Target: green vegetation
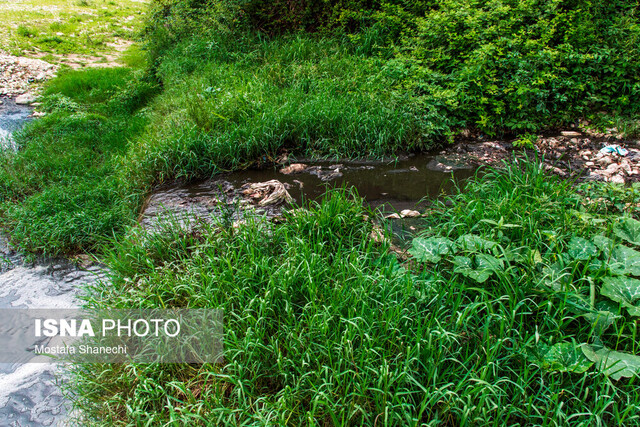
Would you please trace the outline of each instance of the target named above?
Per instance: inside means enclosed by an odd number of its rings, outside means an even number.
[[[267,2],[256,0],[245,2],[192,2],[184,0],[156,6],[148,24],[151,52],[160,63],[160,79],[176,82],[173,77],[191,73],[196,77],[216,76],[203,64],[242,66],[250,73],[270,72],[272,90],[277,92],[307,82],[309,96],[323,92],[324,82],[308,72],[305,63],[317,64],[317,38],[326,37],[343,50],[331,52],[332,62],[355,61],[355,68],[347,65],[342,76],[357,93],[374,89],[376,99],[397,99],[417,112],[405,118],[414,125],[423,143],[428,144],[465,128],[474,128],[490,134],[530,131],[566,124],[580,117],[588,117],[599,111],[628,117],[638,112],[640,89],[638,69],[640,27],[638,3],[622,1],[600,3],[542,0],[491,2],[448,0],[418,2],[338,0],[289,7],[286,1]],[[287,55],[271,57],[263,34],[297,29],[316,30],[314,35],[281,36],[275,39],[276,46],[285,46]],[[234,96],[254,99],[252,87],[243,86],[234,90]],[[341,90],[328,93],[327,102],[339,102],[346,96]]]
[[[363,208],[362,199],[342,189],[306,209],[287,213],[281,225],[252,220],[237,229],[227,224],[167,224],[157,234],[132,226],[145,195],[153,185],[177,178],[207,178],[224,171],[271,164],[284,151],[307,155],[366,156],[425,150],[453,140],[465,129],[496,136],[517,135],[516,145],[531,149],[539,131],[587,119],[596,125],[636,129],[640,90],[640,4],[618,0],[603,2],[544,0],[472,2],[459,0],[405,1],[328,0],[324,2],[175,0],[152,3],[144,33],[145,62],[131,52],[130,68],[64,72],[49,84],[42,101],[49,115],[29,125],[16,139],[20,149],[0,156],[0,219],[14,241],[27,250],[54,253],[97,251],[110,269],[109,285],[92,288],[86,297],[88,306],[224,308],[226,363],[219,365],[89,365],[76,367],[72,395],[88,422],[105,425],[223,424],[265,425],[638,425],[640,411],[638,330],[640,258],[639,187],[571,183],[545,175],[538,161],[513,161],[500,170],[485,170],[461,191],[431,207],[426,233],[413,239],[408,259],[398,259],[387,243],[375,244],[371,238],[375,214]],[[16,37],[33,40],[35,31],[27,25],[16,29]]]
[[[21,56],[43,55],[46,60],[56,63],[63,59],[71,59],[73,63],[87,59],[80,57],[69,58],[68,54],[102,56],[113,53],[113,46],[107,45],[132,40],[141,28],[143,12],[147,6],[146,1],[119,0],[24,0],[19,2],[0,2],[0,44],[3,50],[14,55]]]
[[[288,214],[283,225],[253,222],[239,229],[193,224],[189,231],[170,224],[153,236],[134,230],[109,250],[110,286],[97,286],[87,303],[100,307],[208,307],[225,309],[225,361],[224,365],[182,366],[175,365],[79,366],[74,387],[85,415],[99,424],[157,425],[169,423],[255,425],[438,425],[444,423],[452,425],[637,425],[640,406],[637,321],[639,302],[637,281],[626,276],[639,269],[638,222],[625,216],[618,222],[617,199],[606,200],[609,204],[587,204],[570,184],[545,175],[534,162],[488,172],[466,185],[465,191],[435,205],[428,220],[429,232],[414,240],[410,262],[402,263],[370,239],[372,225],[360,199],[336,190],[306,211]],[[630,364],[626,371],[597,357],[608,351]],[[622,281],[636,291],[630,300],[619,292]]]
[[[375,2],[369,6],[354,0],[285,8],[284,2],[187,1],[153,2],[143,34],[149,65],[142,64],[133,51],[127,61],[141,67],[126,83],[118,78],[111,83],[108,70],[95,94],[91,80],[96,74],[71,73],[50,84],[44,103],[62,103],[64,111],[46,119],[57,126],[32,125],[18,140],[26,148],[2,162],[3,175],[20,176],[13,168],[31,164],[30,156],[41,156],[41,164],[13,182],[2,183],[5,200],[24,201],[2,216],[14,239],[30,250],[69,252],[83,247],[93,249],[97,240],[123,228],[139,207],[139,196],[122,199],[122,195],[146,193],[152,184],[180,177],[191,179],[209,177],[222,171],[268,164],[284,150],[307,155],[365,156],[424,150],[453,139],[466,128],[489,134],[526,133],[519,141],[529,147],[535,131],[570,123],[584,116],[597,125],[615,123],[632,131],[639,106],[638,7],[625,2],[583,4],[579,12],[559,1],[472,3],[456,1],[418,2],[409,7],[401,2]],[[95,185],[74,193],[75,202],[69,205],[65,197],[51,198],[41,185],[20,191],[23,182],[51,180],[53,193],[65,194],[64,184],[47,172],[51,161],[62,167],[66,160],[69,170],[100,168],[112,196],[102,197],[99,209],[91,200]],[[106,126],[120,142],[114,145],[106,132],[88,139],[84,129],[74,127],[79,115],[94,112],[120,125]],[[74,150],[85,144],[104,154],[76,162],[73,156],[54,157],[44,154],[72,144]],[[59,97],[76,85],[75,106]],[[113,115],[108,111],[124,102],[129,103],[126,113]],[[94,223],[98,211],[110,218],[99,225]],[[51,212],[56,212],[56,231],[50,231]],[[109,84],[112,98],[95,98],[107,89]],[[117,168],[113,162],[104,170],[105,158],[117,158]],[[129,113],[146,105],[130,121]],[[79,137],[83,144],[70,143]]]
[[[123,68],[70,72],[53,81],[45,92],[44,108],[49,114],[31,124],[16,137],[19,152],[1,151],[0,160],[0,208],[3,225],[11,230],[11,238],[24,249],[37,252],[72,252],[95,249],[99,239],[123,231],[125,225],[133,222],[140,200],[139,187],[117,174],[118,157],[127,151],[130,139],[142,132],[147,121],[142,114],[132,114],[139,106],[139,101],[153,91],[155,86],[139,81],[133,86],[132,70]]]

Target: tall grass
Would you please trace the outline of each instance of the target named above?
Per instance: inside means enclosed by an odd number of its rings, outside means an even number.
[[[436,205],[428,223],[432,233],[454,237],[471,232],[496,241],[508,252],[524,247],[541,255],[510,266],[481,284],[453,271],[447,261],[431,266],[412,260],[402,262],[371,240],[371,214],[354,195],[335,190],[308,210],[287,214],[283,225],[252,222],[238,229],[203,225],[187,229],[171,226],[154,236],[135,229],[112,247],[107,262],[112,273],[111,286],[97,286],[86,303],[93,306],[222,308],[225,312],[225,362],[221,365],[184,366],[170,365],[82,366],[75,370],[76,402],[88,420],[100,425],[180,424],[205,425],[638,425],[640,404],[638,377],[614,381],[593,369],[583,373],[551,372],[530,354],[543,344],[590,340],[595,332],[572,308],[570,300],[540,283],[541,267],[559,257],[570,234],[586,235],[607,230],[598,222],[586,225],[569,210],[589,211],[570,185],[545,175],[537,165],[515,166],[488,172],[466,186],[467,193],[453,195],[450,207]],[[620,351],[639,353],[633,323],[617,321],[603,339]]]
[[[43,106],[48,115],[27,125],[25,129],[16,135],[17,152],[7,150],[0,153],[0,212],[2,224],[9,232],[13,241],[26,250],[53,253],[66,253],[95,249],[99,239],[122,231],[126,225],[132,222],[140,202],[139,196],[147,189],[119,174],[117,157],[122,156],[128,151],[131,140],[142,132],[148,122],[144,116],[132,113],[153,94],[153,86],[136,78],[131,69],[95,69],[69,72],[51,82],[45,91]]]
[[[406,93],[388,90],[381,72],[382,61],[351,54],[339,41],[327,39],[318,40],[303,36],[292,36],[278,40],[241,40],[233,47],[204,40],[184,42],[166,55],[156,71],[165,89],[151,106],[151,129],[129,159],[136,169],[153,170],[158,180],[179,176],[191,178],[209,176],[221,170],[231,169],[263,159],[273,159],[284,149],[310,155],[332,155],[358,157],[390,153],[400,150],[425,150],[444,137],[448,129],[447,118],[421,109]]]

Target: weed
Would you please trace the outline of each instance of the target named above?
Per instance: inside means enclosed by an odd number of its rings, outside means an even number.
[[[150,236],[138,230],[113,245],[108,257],[112,284],[90,293],[88,305],[115,307],[208,307],[225,309],[225,364],[193,366],[143,365],[77,367],[74,385],[83,414],[98,423],[153,424],[207,420],[212,423],[369,425],[462,424],[502,425],[505,419],[520,423],[591,424],[633,425],[639,421],[640,397],[635,378],[613,380],[586,358],[578,343],[591,343],[584,349],[591,352],[596,336],[617,352],[634,355],[639,352],[632,319],[618,306],[608,306],[617,320],[600,330],[575,304],[590,293],[586,273],[599,285],[607,267],[588,268],[598,258],[582,252],[578,237],[610,232],[605,222],[583,220],[576,212],[589,213],[569,184],[545,175],[535,162],[510,166],[501,171],[488,171],[466,185],[467,191],[450,197],[451,204],[436,205],[427,220],[431,231],[413,243],[438,236],[459,246],[453,254],[440,251],[442,259],[426,261],[418,250],[413,261],[403,265],[369,239],[372,227],[361,201],[343,190],[331,191],[323,201],[288,215],[280,225],[250,221],[230,234],[210,225],[199,230],[196,242],[189,233],[165,232]],[[566,258],[574,279],[549,275],[556,262]],[[574,283],[573,297],[552,283]],[[177,403],[172,410],[163,403],[168,399]],[[603,405],[601,395],[612,396]]]

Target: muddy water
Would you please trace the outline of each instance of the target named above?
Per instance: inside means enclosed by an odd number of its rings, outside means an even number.
[[[77,298],[79,290],[84,284],[96,281],[101,272],[98,268],[80,269],[63,260],[41,259],[31,263],[26,263],[21,256],[12,249],[4,237],[0,235],[0,308],[73,308],[79,305]],[[51,426],[66,425],[69,409],[60,388],[60,382],[64,380],[64,373],[57,364],[14,364],[0,363],[0,426]],[[11,134],[17,130],[28,120],[31,113],[31,107],[16,105],[11,99],[3,98],[0,107],[0,143],[5,149],[12,144]]]
[[[275,179],[290,185],[289,192],[297,201],[308,200],[318,200],[325,192],[327,187],[353,186],[371,207],[388,211],[418,208],[427,200],[451,191],[454,182],[452,178],[459,180],[467,178],[473,174],[473,168],[448,162],[442,157],[424,154],[401,158],[397,161],[377,162],[304,162],[310,166],[310,172],[286,175],[281,173],[275,168],[257,171],[246,171],[234,173],[224,178],[236,187],[251,182],[261,182]],[[193,185],[190,190],[194,195],[203,191],[203,185]],[[452,169],[446,171],[447,166]]]
[[[427,203],[442,194],[450,193],[456,183],[460,183],[474,174],[475,167],[444,156],[422,154],[402,157],[393,161],[299,161],[308,166],[303,172],[294,174],[280,173],[281,167],[236,172],[220,176],[215,179],[189,183],[178,183],[157,189],[150,198],[142,216],[142,225],[151,226],[159,217],[170,215],[174,217],[183,214],[203,218],[223,215],[220,202],[231,205],[233,199],[241,198],[241,189],[243,185],[274,180],[284,183],[296,203],[320,199],[328,188],[344,186],[353,187],[369,206],[387,213],[409,209],[423,209]],[[278,209],[256,209],[268,215],[279,214]],[[236,212],[233,219],[239,219],[240,215]]]

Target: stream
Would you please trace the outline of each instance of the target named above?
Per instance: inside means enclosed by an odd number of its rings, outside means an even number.
[[[12,146],[12,141],[11,134],[20,129],[29,118],[33,108],[22,105],[18,105],[10,98],[0,98],[0,147]]]
[[[79,304],[77,298],[79,290],[84,284],[94,281],[100,276],[100,270],[96,267],[81,269],[62,259],[41,259],[31,262],[25,260],[9,245],[5,236],[0,236],[0,308],[76,308]],[[64,372],[59,365],[36,363],[17,364],[0,363],[0,425],[16,427],[21,426],[64,426],[70,409],[61,391],[60,384],[64,379]],[[11,134],[19,129],[28,120],[32,111],[30,107],[15,104],[11,99],[3,98],[0,107],[0,143],[3,149],[13,149]]]
[[[283,183],[296,203],[320,199],[328,187],[353,186],[370,207],[387,212],[424,208],[429,200],[451,191],[455,181],[464,180],[474,173],[474,167],[449,161],[446,157],[427,154],[402,156],[392,161],[315,161],[299,159],[309,166],[301,173],[285,174],[275,167],[258,170],[249,170],[219,175],[215,179],[186,183],[174,183],[155,189],[149,198],[141,215],[141,225],[153,227],[164,214],[176,214],[210,218],[221,215],[221,199],[226,207],[242,200],[242,188],[248,184],[276,180]],[[62,259],[40,259],[28,262],[13,249],[5,236],[0,236],[0,308],[75,308],[79,306],[78,295],[83,286],[100,279],[102,270],[97,266],[82,269]],[[62,366],[51,364],[5,364],[0,364],[0,426],[66,426],[70,408],[60,388],[65,376]],[[11,99],[3,98],[0,107],[0,149],[16,150],[11,135],[30,119],[32,108],[15,104]],[[402,234],[408,226],[415,232],[420,218],[393,221],[394,234]],[[263,208],[268,217],[279,214],[280,207]],[[243,211],[239,209],[234,215],[239,220]]]
[[[167,218],[182,220],[186,217],[208,220],[213,217],[222,217],[231,206],[233,220],[238,221],[251,209],[256,214],[271,217],[280,215],[282,206],[256,207],[249,205],[241,190],[248,185],[275,180],[283,183],[296,204],[320,200],[329,188],[346,186],[355,188],[357,193],[369,207],[385,214],[406,210],[422,210],[434,199],[444,194],[450,194],[456,184],[464,181],[475,173],[476,167],[448,156],[429,154],[402,155],[396,159],[359,161],[343,160],[338,161],[298,160],[308,166],[301,172],[293,174],[282,173],[282,166],[240,171],[219,175],[214,179],[183,183],[174,183],[157,188],[148,199],[140,219],[144,227],[153,229],[160,219]],[[403,244],[409,236],[420,230],[421,218],[403,218],[390,221],[396,244]]]

